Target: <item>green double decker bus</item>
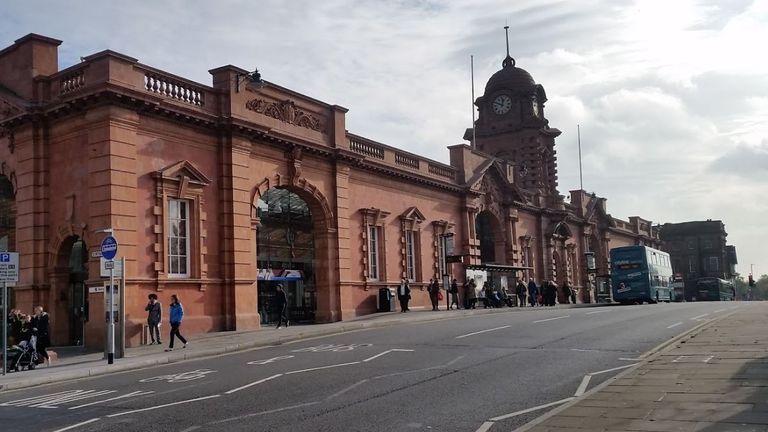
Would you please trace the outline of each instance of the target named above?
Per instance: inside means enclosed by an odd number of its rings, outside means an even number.
[[[663,251],[644,246],[627,246],[611,249],[610,253],[611,263],[611,280],[613,300],[624,304],[645,302],[654,303],[661,301],[668,302],[674,300],[674,290],[672,284],[672,268],[669,254]]]
[[[731,301],[735,299],[735,292],[734,285],[729,281],[713,277],[698,278],[696,282],[695,299],[697,301]]]

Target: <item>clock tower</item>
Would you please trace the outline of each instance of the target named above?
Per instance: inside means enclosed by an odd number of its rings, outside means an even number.
[[[507,55],[502,64],[502,69],[495,73],[486,84],[484,94],[475,101],[479,114],[475,126],[473,147],[482,152],[510,162],[515,168],[515,181],[521,189],[532,194],[550,198],[546,200],[551,206],[561,199],[557,190],[557,171],[555,146],[555,138],[561,134],[559,130],[549,127],[544,111],[544,105],[547,100],[543,86],[536,83],[528,72],[516,66],[515,60],[510,56],[507,38]],[[465,139],[472,140],[473,133],[468,129]]]

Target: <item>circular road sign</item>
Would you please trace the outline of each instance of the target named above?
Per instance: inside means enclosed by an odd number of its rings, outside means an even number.
[[[105,237],[101,243],[101,249],[102,257],[106,260],[113,260],[117,253],[118,244],[116,239],[112,235]]]

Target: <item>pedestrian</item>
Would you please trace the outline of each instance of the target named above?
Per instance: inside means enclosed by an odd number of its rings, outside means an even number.
[[[467,294],[468,298],[469,306],[472,309],[476,309],[477,299],[477,294],[476,283],[474,279],[471,279],[468,285],[468,289]]]
[[[8,346],[12,346],[16,344],[20,341],[21,332],[23,323],[22,322],[22,312],[18,309],[12,309],[9,313],[7,318],[9,335],[8,340]]]
[[[439,301],[440,288],[437,279],[430,279],[430,284],[428,288],[428,291],[430,298],[432,306],[432,311],[438,311],[439,309],[438,303]]]
[[[162,308],[160,303],[156,294],[152,293],[147,296],[149,301],[145,309],[148,313],[147,320],[151,340],[150,345],[157,343],[158,345],[162,345],[160,333],[160,328],[162,316]]]
[[[569,292],[571,300],[571,303],[576,304],[576,289],[573,287],[569,285]]]
[[[279,315],[279,320],[276,329],[280,329],[284,320],[285,323],[285,327],[289,327],[288,312],[288,302],[287,295],[283,288],[283,284],[278,284],[276,288],[276,293],[275,297],[276,307],[278,311]]]
[[[516,287],[516,293],[518,300],[518,306],[520,307],[524,307],[526,303],[526,287],[522,280],[523,279],[519,279],[517,284]]]
[[[403,278],[398,289],[398,298],[400,305],[401,309],[401,313],[408,312],[409,310],[408,304],[410,299],[410,289],[408,280],[405,278]]]
[[[458,288],[457,279],[454,278],[451,283],[450,288],[450,290],[451,302],[449,306],[449,310],[452,309],[453,305],[455,305],[457,310],[459,309]]]
[[[532,307],[536,306],[538,295],[538,288],[533,278],[530,278],[527,289],[528,289],[528,293],[529,303],[531,307]]]
[[[51,366],[51,362],[47,352],[47,347],[50,347],[49,326],[49,315],[44,310],[42,306],[38,306],[34,308],[34,315],[31,320],[30,324],[32,331],[32,335],[36,336],[36,342],[35,349],[39,357],[45,359],[47,366]]]
[[[489,282],[485,281],[480,289],[477,290],[477,294],[478,302],[483,304],[483,308],[486,309],[489,307],[487,295],[488,283]]]
[[[545,301],[545,306],[555,306],[556,302],[556,296],[557,288],[554,281],[550,280],[546,282],[544,289]]]
[[[562,289],[562,295],[563,301],[566,305],[567,304],[569,303],[570,293],[570,287],[568,282],[567,280],[563,282]]]
[[[177,295],[171,295],[171,302],[169,308],[169,320],[171,328],[170,333],[170,340],[169,347],[164,351],[172,351],[174,346],[174,340],[176,336],[183,344],[183,348],[187,348],[187,341],[180,333],[179,329],[183,319],[184,312],[183,307],[179,300]]]

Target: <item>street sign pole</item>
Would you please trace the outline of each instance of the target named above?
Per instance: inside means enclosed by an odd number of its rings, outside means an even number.
[[[108,336],[108,364],[114,364],[115,340],[114,308],[114,267],[110,268],[110,279],[109,302],[109,313]]]
[[[3,339],[2,343],[3,351],[3,365],[2,376],[6,375],[6,372],[8,368],[7,363],[7,353],[8,345],[7,347],[8,335],[8,294],[7,283],[3,280],[2,284],[3,302]]]

